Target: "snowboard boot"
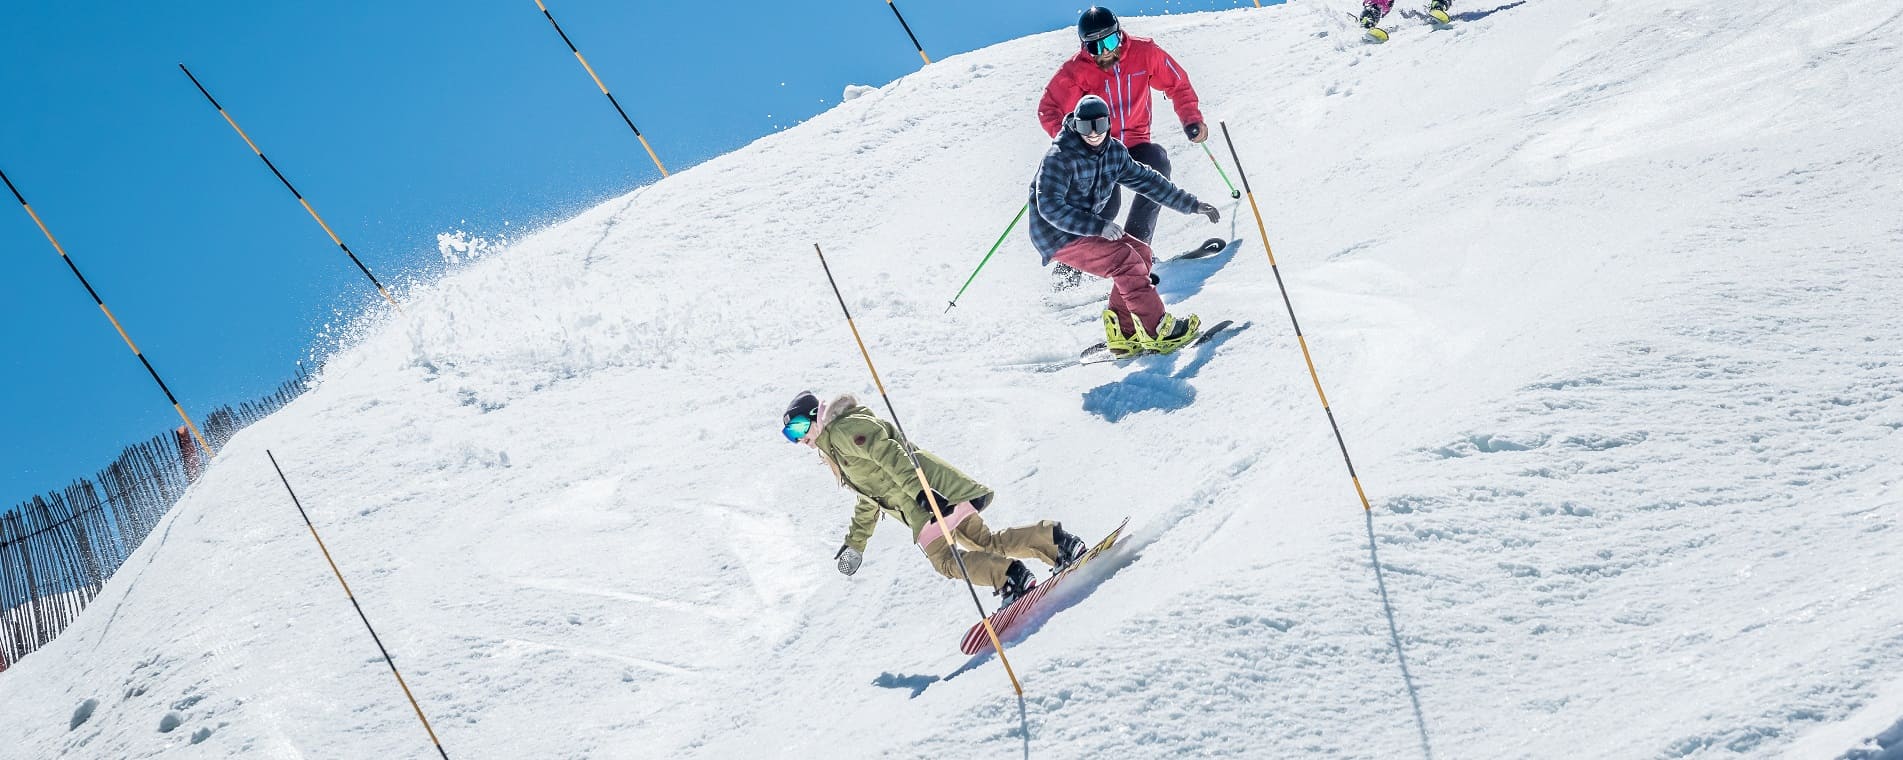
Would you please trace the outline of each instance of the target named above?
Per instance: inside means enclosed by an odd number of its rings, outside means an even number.
[[[1121,357],[1131,355],[1137,352],[1142,348],[1133,337],[1125,335],[1121,330],[1120,321],[1116,313],[1110,310],[1105,310],[1102,314],[1106,338],[1105,345],[1110,354]]]
[[[1180,319],[1166,313],[1159,322],[1157,337],[1146,336],[1139,322],[1137,340],[1140,348],[1146,351],[1161,354],[1170,354],[1195,340],[1200,335],[1200,318],[1195,315]]]
[[[1083,540],[1073,534],[1064,531],[1060,523],[1053,526],[1053,538],[1058,550],[1058,558],[1052,570],[1060,572],[1075,563],[1088,551],[1088,547]]]
[[[1081,284],[1083,276],[1082,271],[1061,262],[1056,264],[1052,271],[1052,280],[1050,286],[1051,292],[1060,292],[1072,289]]]
[[[1008,607],[1033,589],[1037,583],[1035,577],[1021,561],[1013,560],[1007,570],[1007,577],[1005,583],[999,587],[998,592],[1002,597],[1003,603],[1002,607]]]

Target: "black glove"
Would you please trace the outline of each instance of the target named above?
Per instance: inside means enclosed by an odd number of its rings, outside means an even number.
[[[1207,138],[1208,133],[1204,124],[1200,122],[1184,125],[1184,130],[1187,137],[1192,143],[1203,143]]]
[[[1195,212],[1206,216],[1211,223],[1217,223],[1220,219],[1220,214],[1218,209],[1213,205],[1206,202],[1202,202],[1196,207]]]

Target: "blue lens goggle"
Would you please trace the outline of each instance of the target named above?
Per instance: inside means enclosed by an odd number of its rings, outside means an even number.
[[[789,442],[799,442],[805,437],[811,428],[814,421],[812,417],[800,416],[788,421],[783,429],[783,433]]]
[[[1116,31],[1099,39],[1087,42],[1086,44],[1090,52],[1094,55],[1102,55],[1114,51],[1120,47],[1121,39],[1121,31]]]

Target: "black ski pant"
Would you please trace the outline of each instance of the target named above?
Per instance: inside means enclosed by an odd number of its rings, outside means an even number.
[[[1126,233],[1146,243],[1151,243],[1161,204],[1137,193],[1127,219],[1122,225]],[[1157,143],[1151,142],[1127,148],[1129,153],[1136,162],[1154,169],[1166,178],[1170,177],[1171,167],[1167,151]],[[1104,216],[1114,220],[1121,207],[1123,188],[1119,185],[1114,189],[1112,197],[1104,208]]]

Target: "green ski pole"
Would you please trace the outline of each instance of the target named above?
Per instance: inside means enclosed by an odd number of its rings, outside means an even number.
[[[1228,177],[1206,142],[1201,143],[1210,159],[1217,169],[1219,174],[1231,191],[1231,195],[1232,199],[1239,199],[1242,195],[1235,187]]]
[[[995,252],[999,248],[1016,224],[1021,220],[1028,210],[1029,204],[1028,202],[1020,210],[981,261],[971,275],[957,293],[950,301],[946,310],[947,314],[955,306],[956,302],[962,295]]]

